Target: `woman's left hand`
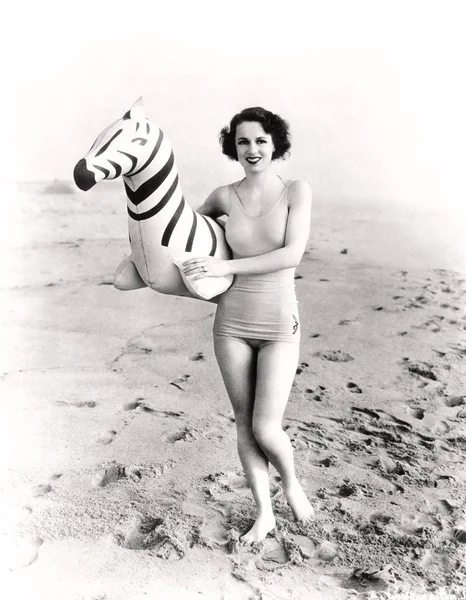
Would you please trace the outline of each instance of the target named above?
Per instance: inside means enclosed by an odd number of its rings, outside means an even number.
[[[231,274],[228,260],[218,259],[210,256],[208,257],[203,257],[193,258],[183,263],[183,268],[184,274],[194,280],[200,279],[204,277],[219,277]]]

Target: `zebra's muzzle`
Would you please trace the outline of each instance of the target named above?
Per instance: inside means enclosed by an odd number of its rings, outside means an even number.
[[[96,180],[94,172],[88,170],[85,159],[81,159],[75,166],[73,175],[75,183],[81,190],[86,191],[90,189],[96,184]]]

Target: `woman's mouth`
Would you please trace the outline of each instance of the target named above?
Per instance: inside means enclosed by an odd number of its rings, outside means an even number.
[[[255,157],[253,158],[246,158],[246,161],[250,164],[256,164],[262,159],[259,157]]]

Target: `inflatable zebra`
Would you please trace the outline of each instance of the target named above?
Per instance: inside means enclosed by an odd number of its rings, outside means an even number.
[[[190,208],[183,196],[171,146],[163,131],[146,117],[140,97],[129,111],[121,118],[102,131],[85,157],[78,161],[74,169],[74,181],[82,191],[87,191],[100,181],[123,177],[126,193],[131,256],[126,258],[115,271],[114,284],[117,289],[130,290],[147,286],[161,293],[207,299],[213,298],[226,290],[231,285],[233,277],[207,277],[191,282],[177,266],[190,257],[208,255],[223,259],[231,258],[230,250],[226,244],[223,229],[215,220],[197,213]]]

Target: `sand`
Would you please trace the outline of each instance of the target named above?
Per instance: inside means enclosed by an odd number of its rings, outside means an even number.
[[[134,600],[145,598],[290,600],[363,598],[386,599],[466,598],[465,421],[465,261],[460,246],[460,224],[444,215],[361,200],[315,198],[312,235],[296,279],[302,325],[302,353],[283,425],[294,443],[297,472],[316,510],[316,522],[305,526],[294,522],[273,469],[270,478],[278,525],[263,543],[244,548],[237,539],[252,523],[255,509],[236,454],[234,421],[213,354],[211,335],[214,305],[195,300],[163,296],[149,290],[118,292],[110,285],[113,271],[128,251],[124,201],[120,187],[104,186],[83,195],[66,182],[3,185],[4,204],[9,204],[8,246],[2,279],[2,444],[0,565],[2,596],[9,599]]]

